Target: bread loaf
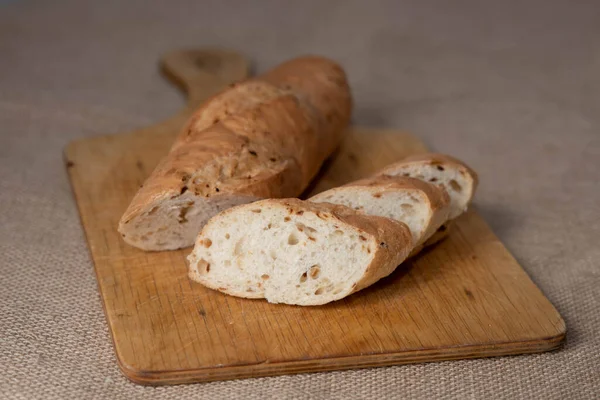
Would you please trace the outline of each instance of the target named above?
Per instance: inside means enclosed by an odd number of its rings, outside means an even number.
[[[159,164],[135,196],[119,223],[119,231],[127,243],[145,250],[167,250],[191,246],[198,233],[209,218],[228,207],[265,198],[295,197],[299,195],[315,175],[323,162],[339,144],[350,118],[351,108],[351,97],[344,71],[332,61],[317,57],[304,57],[287,62],[262,76],[235,85],[207,101],[192,117],[175,141],[170,152]]]
[[[269,302],[303,305],[319,305],[343,298],[374,283],[389,274],[406,258],[413,246],[410,230],[405,224],[386,218],[365,215],[347,207],[324,203],[320,204],[294,199],[262,200],[232,208],[211,219],[198,236],[194,249],[188,259],[190,263],[189,278],[210,288],[235,296],[251,298],[266,298]]]

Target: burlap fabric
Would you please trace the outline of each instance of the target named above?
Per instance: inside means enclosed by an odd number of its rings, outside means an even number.
[[[208,1],[170,2],[132,1],[44,2],[0,0],[0,399],[217,399],[224,398],[273,399],[494,398],[591,399],[600,397],[600,77],[600,3],[557,0],[486,2],[357,1],[247,2]],[[142,387],[126,381],[117,368],[88,253],[62,160],[62,147],[75,138],[134,129],[170,115],[183,104],[183,96],[160,78],[155,64],[159,55],[174,48],[210,45],[237,48],[256,61],[258,71],[287,58],[307,51],[325,54],[340,60],[348,70],[356,99],[355,121],[360,124],[398,127],[418,134],[433,148],[465,159],[480,172],[482,184],[475,203],[495,231],[565,318],[568,326],[568,343],[563,350],[545,354],[417,365],[158,388]]]

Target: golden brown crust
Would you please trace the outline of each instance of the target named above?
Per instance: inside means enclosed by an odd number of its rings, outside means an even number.
[[[197,172],[197,165],[206,165],[215,161],[229,159],[238,154],[247,144],[242,138],[236,136],[219,125],[208,130],[197,133],[197,140],[190,140],[187,146],[173,149],[167,157],[163,159],[138,191],[121,219],[121,226],[144,210],[151,204],[183,194],[190,188],[189,183]]]
[[[371,263],[367,268],[364,275],[358,282],[352,293],[354,293],[371,285],[390,274],[407,258],[409,253],[412,248],[412,236],[407,224],[387,218],[354,214],[349,216],[345,219],[351,224],[374,236],[378,244],[378,248]]]
[[[223,121],[223,125],[238,135],[242,136],[255,143],[265,147],[273,154],[280,154],[284,157],[295,159],[302,170],[302,186],[307,185],[318,170],[322,160],[318,156],[317,146],[319,142],[317,135],[319,123],[306,109],[302,108],[298,99],[292,95],[286,95],[266,101],[229,118]]]
[[[272,150],[251,144],[247,139],[232,132],[220,123],[208,129],[195,134],[195,140],[190,140],[187,146],[175,148],[168,155],[155,169],[152,174],[135,196],[121,221],[124,222],[132,218],[151,204],[182,195],[188,191],[203,199],[207,199],[230,194],[250,195],[256,197],[285,196],[289,193],[301,191],[304,184],[299,178],[297,172],[298,166],[295,160],[281,157]],[[203,169],[198,171],[198,165],[202,165]]]
[[[191,132],[200,132],[217,123],[239,113],[252,108],[262,103],[289,93],[290,92],[279,88],[267,82],[254,79],[249,80],[237,83],[231,84],[228,89],[214,95],[202,104],[192,115],[180,134],[178,140],[175,141],[174,146],[178,146],[182,143],[180,139],[184,138]]]
[[[461,160],[448,155],[437,153],[424,153],[410,156],[397,163],[385,167],[379,174],[385,175],[387,171],[395,171],[403,166],[410,165],[432,165],[436,166],[450,165],[454,165],[459,172],[470,177],[473,183],[471,194],[473,196],[477,188],[479,180],[476,172]],[[422,244],[418,246],[411,252],[410,257],[413,257],[425,248],[432,246],[449,236],[450,230],[453,220],[448,220],[426,241]]]
[[[280,64],[260,78],[265,81],[273,84],[280,88],[290,90],[307,100],[318,113],[324,127],[322,138],[323,143],[321,148],[326,155],[331,154],[339,144],[350,119],[352,106],[352,99],[346,76],[342,68],[334,62],[326,58],[315,56],[306,56]]]

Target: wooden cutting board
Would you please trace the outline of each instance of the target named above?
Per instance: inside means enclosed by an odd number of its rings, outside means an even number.
[[[270,304],[265,301],[234,298],[205,288],[188,280],[185,257],[190,251],[144,252],[125,244],[116,231],[117,223],[137,189],[168,149],[179,128],[198,104],[230,82],[246,77],[248,63],[238,55],[222,51],[190,51],[173,53],[163,59],[164,69],[189,92],[188,108],[166,122],[131,133],[98,137],[72,142],[65,151],[67,166],[96,271],[99,289],[121,370],[132,381],[144,384],[171,384],[379,366],[407,363],[539,352],[555,349],[564,341],[566,328],[564,321],[474,209],[460,217],[448,239],[413,260],[402,265],[392,275],[373,286],[346,299],[319,307],[302,307]],[[338,153],[323,169],[309,195],[368,175],[385,165],[426,149],[418,139],[408,134],[389,130],[352,128]]]

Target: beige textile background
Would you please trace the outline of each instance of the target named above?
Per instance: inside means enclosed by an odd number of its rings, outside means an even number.
[[[258,1],[52,1],[0,0],[0,399],[218,399],[222,398],[275,399],[493,398],[598,399],[600,395],[600,3],[595,1],[542,0],[530,1]],[[356,99],[355,123],[400,128],[416,133],[434,149],[460,156],[480,172],[482,183],[475,205],[563,316],[568,325],[568,342],[563,350],[545,354],[427,364],[170,387],[150,388],[129,383],[119,372],[102,311],[92,266],[61,157],[62,148],[72,139],[129,130],[163,119],[182,107],[184,97],[157,74],[156,62],[159,55],[176,47],[223,46],[239,50],[252,59],[258,72],[296,54],[315,52],[340,60],[348,71]]]

